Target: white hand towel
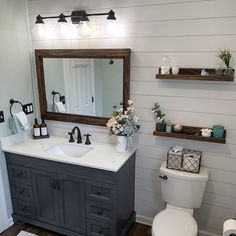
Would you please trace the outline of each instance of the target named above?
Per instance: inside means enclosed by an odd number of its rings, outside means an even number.
[[[55,105],[56,103],[56,107],[58,111],[59,112],[66,112],[66,110],[64,104],[61,102],[56,102]]]
[[[28,130],[29,126],[28,120],[26,114],[22,111],[19,112],[14,114],[14,118],[15,116],[19,122],[22,129],[24,130]]]

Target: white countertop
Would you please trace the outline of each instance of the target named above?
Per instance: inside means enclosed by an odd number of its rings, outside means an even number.
[[[135,151],[135,149],[130,150],[124,153],[120,153],[116,152],[115,144],[97,143],[93,143],[90,145],[88,145],[73,143],[70,144],[66,138],[58,137],[51,137],[46,139],[34,140],[32,138],[26,137],[22,139],[9,136],[6,138],[1,140],[2,147],[2,151],[21,155],[37,158],[77,165],[105,170],[115,172],[117,172]],[[92,150],[80,157],[66,156],[68,155],[52,154],[47,152],[48,149],[57,144],[64,144],[87,146],[92,147]]]

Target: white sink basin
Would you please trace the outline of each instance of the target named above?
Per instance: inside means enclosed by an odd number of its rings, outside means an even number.
[[[82,146],[79,144],[57,144],[46,150],[46,152],[52,154],[56,154],[70,156],[77,157],[81,157],[85,154],[89,152],[89,151],[93,149],[92,147],[88,147]]]

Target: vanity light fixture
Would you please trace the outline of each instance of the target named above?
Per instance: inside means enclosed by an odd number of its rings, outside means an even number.
[[[106,13],[96,13],[88,14],[86,11],[83,10],[79,11],[74,11],[69,15],[65,15],[62,13],[58,16],[48,16],[42,17],[41,15],[37,15],[35,25],[33,29],[33,33],[37,34],[40,37],[50,37],[57,32],[60,36],[64,37],[68,37],[72,36],[71,34],[75,35],[77,33],[82,37],[87,37],[91,36],[94,31],[94,29],[89,23],[89,17],[92,16],[107,16],[107,24],[105,32],[106,32],[108,36],[112,36],[114,32],[116,32],[117,23],[116,21],[115,12],[112,10]],[[58,23],[55,29],[54,29],[48,25],[43,21],[46,19],[58,19]],[[67,18],[71,18],[71,24],[67,22]]]

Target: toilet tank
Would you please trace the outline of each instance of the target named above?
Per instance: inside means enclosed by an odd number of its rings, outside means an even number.
[[[209,171],[207,168],[201,167],[199,174],[169,169],[166,168],[166,162],[163,162],[162,166],[160,167],[160,171],[161,175],[165,179],[161,178],[161,185],[162,197],[163,201],[176,206],[186,208],[200,208],[205,189],[206,185],[209,175]]]

